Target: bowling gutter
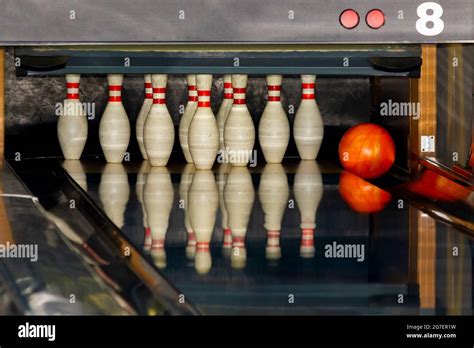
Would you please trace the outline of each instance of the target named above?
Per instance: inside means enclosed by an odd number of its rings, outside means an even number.
[[[11,231],[6,240],[18,243],[38,244],[39,256],[36,264],[26,259],[0,259],[0,280],[7,284],[9,296],[22,314],[46,315],[55,314],[111,314],[115,315],[132,314],[198,314],[191,304],[177,305],[178,293],[148,260],[144,258],[88,197],[56,161],[43,159],[40,164],[34,160],[24,160],[13,168],[8,163],[2,168],[3,184],[3,201],[7,212],[0,231]],[[76,209],[68,209],[68,199],[76,199]],[[76,294],[76,304],[71,304],[69,298],[72,293]],[[38,303],[44,303],[40,298],[46,298],[52,300],[38,308]],[[130,250],[130,255],[124,255],[124,250]]]

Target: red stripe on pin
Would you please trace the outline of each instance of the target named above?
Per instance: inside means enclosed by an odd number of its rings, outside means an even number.
[[[163,104],[167,103],[165,101],[165,99],[161,99],[162,98],[158,99],[153,99],[153,104]]]
[[[232,88],[232,83],[226,82],[224,84],[224,88],[228,89],[231,88]]]
[[[199,91],[198,92],[198,96],[209,96],[211,95],[211,91],[209,90],[201,90]]]
[[[224,99],[233,99],[233,94],[231,93],[225,93],[224,95]]]
[[[210,101],[199,101],[198,103],[198,107],[210,107],[211,105]]]
[[[120,102],[122,101],[121,96],[109,96],[109,102]]]
[[[145,83],[145,88],[152,88],[152,84],[150,83]]]
[[[69,82],[70,83],[66,83],[66,87],[69,88],[79,88],[79,83],[75,83]]]
[[[153,93],[165,93],[166,91],[166,87],[160,87],[156,88],[153,88]]]
[[[302,94],[302,99],[314,99],[315,97],[315,95],[313,94]]]
[[[145,96],[146,99],[152,99],[153,98],[153,94],[149,93],[146,93]]]
[[[315,86],[315,83],[302,83],[302,88],[305,89],[309,89],[313,88],[314,90]]]
[[[195,91],[196,90],[196,86],[194,85],[188,85],[188,91]]]
[[[193,102],[198,101],[198,97],[196,96],[189,96],[188,99],[188,101],[195,101]]]
[[[234,94],[239,94],[237,93],[244,94],[246,93],[246,88],[234,88],[233,90]]]
[[[205,242],[198,242],[196,245],[197,251],[208,251],[209,249],[209,243]]]
[[[110,85],[109,87],[109,91],[121,91],[122,86],[120,85]]]
[[[269,96],[268,99],[268,101],[274,101],[276,102],[281,100],[279,96]]]
[[[244,237],[236,236],[234,237],[233,238],[233,242],[236,243],[244,243]]]
[[[234,99],[233,104],[242,105],[246,103],[245,100],[246,99]]]
[[[269,91],[279,91],[281,90],[281,86],[277,85],[269,85],[268,88]]]
[[[67,95],[67,99],[79,99],[79,94],[75,93],[68,93]]]

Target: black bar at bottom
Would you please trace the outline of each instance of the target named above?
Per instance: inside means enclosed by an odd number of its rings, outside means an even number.
[[[19,344],[24,345],[73,344],[129,344],[133,346],[158,343],[177,344],[211,344],[267,344],[280,343],[292,345],[307,343],[314,345],[321,344],[360,344],[434,346],[461,346],[472,347],[474,342],[474,321],[472,316],[457,316],[453,317],[439,316],[414,317],[409,316],[395,317],[346,317],[336,316],[314,317],[178,317],[0,317],[0,346],[3,348]],[[46,327],[42,327],[45,338],[19,337],[19,333],[31,336],[41,327],[31,325],[55,325],[54,340],[49,341]]]

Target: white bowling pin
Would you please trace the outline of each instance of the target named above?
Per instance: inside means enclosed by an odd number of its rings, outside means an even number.
[[[87,179],[86,174],[82,165],[81,161],[77,160],[66,160],[62,162],[62,166],[74,180],[83,190],[87,192],[88,188],[87,183]]]
[[[300,226],[302,230],[302,234],[300,251],[300,255],[305,258],[309,258],[313,257],[315,252],[314,243],[314,233],[316,226],[316,213],[323,194],[323,188],[322,177],[317,164],[316,161],[302,160],[299,165],[295,176],[293,189],[295,197],[301,216],[301,222]]]
[[[229,114],[232,107],[233,102],[233,98],[232,79],[231,75],[223,75],[224,92],[224,96],[223,100],[216,117],[217,119],[217,123],[219,131],[219,150],[221,154],[224,154],[225,145],[224,144],[224,128],[226,120]]]
[[[201,75],[196,75],[198,94],[198,107],[190,126],[188,135],[190,154],[197,169],[211,169],[216,158],[219,144],[219,133],[215,117],[211,109],[211,102],[210,102],[212,82],[212,75],[205,74]]]
[[[130,188],[127,174],[124,167],[121,163],[107,163],[102,173],[99,185],[99,197],[106,214],[118,228],[122,228],[124,224],[124,215],[130,194]]]
[[[248,225],[254,201],[255,194],[251,176],[246,167],[232,167],[227,177],[224,192],[225,205],[229,216],[228,220],[229,228],[231,229],[233,238],[233,246],[231,256],[231,265],[235,268],[241,268],[245,267],[246,259],[245,239]]]
[[[57,128],[57,132],[60,145],[63,155],[66,160],[76,160],[80,158],[86,142],[88,133],[88,129],[87,118],[82,105],[79,100],[79,87],[80,75],[76,74],[66,74],[67,99],[64,100],[62,111],[58,119]]]
[[[231,253],[232,247],[232,233],[228,225],[228,215],[226,207],[225,208],[224,193],[225,185],[228,171],[231,169],[231,165],[226,163],[219,164],[218,173],[218,178],[219,200],[219,204],[221,215],[221,223],[223,231],[223,240],[222,249],[224,257],[229,258]]]
[[[268,101],[260,120],[258,132],[259,136],[259,140],[265,159],[267,163],[281,163],[285,154],[288,145],[290,133],[289,122],[280,100],[280,95],[282,76],[280,75],[267,75],[268,95]]]
[[[313,160],[317,157],[324,135],[324,126],[322,117],[316,102],[314,92],[316,75],[301,75],[302,83],[302,99],[294,120],[293,130],[295,142],[301,159],[306,160]]]
[[[153,102],[153,97],[151,79],[151,75],[149,74],[144,75],[145,87],[145,97],[141,108],[138,115],[136,122],[136,136],[140,151],[144,159],[148,159],[144,146],[143,139],[144,125],[149,112],[152,106]]]
[[[152,74],[153,98],[153,104],[146,119],[144,127],[144,145],[149,161],[152,166],[166,166],[170,157],[174,143],[175,133],[173,121],[167,108],[165,100],[167,79],[167,74]]]
[[[232,75],[232,82],[234,97],[233,104],[224,126],[224,141],[226,150],[226,154],[230,163],[234,166],[246,166],[250,159],[255,140],[255,131],[253,121],[245,102],[247,82],[247,75]]]
[[[194,174],[188,197],[189,205],[189,215],[191,223],[195,233],[196,241],[195,267],[197,272],[201,274],[208,273],[212,266],[212,261],[209,246],[214,228],[218,206],[218,190],[212,170],[197,170]]]
[[[188,101],[186,106],[182,117],[179,124],[179,139],[181,147],[187,163],[194,163],[189,150],[189,143],[188,139],[189,133],[189,128],[198,106],[198,100],[196,84],[196,75],[192,74],[187,75],[188,92]]]
[[[196,243],[195,234],[190,221],[189,214],[189,202],[188,195],[192,181],[195,170],[194,165],[187,163],[182,172],[179,187],[179,193],[180,199],[184,206],[184,223],[187,234],[187,238],[186,255],[188,259],[193,260],[195,256],[196,247]]]
[[[144,160],[140,166],[137,176],[135,190],[138,199],[141,205],[142,209],[142,221],[144,229],[144,244],[143,249],[146,251],[150,251],[152,241],[151,236],[151,232],[148,224],[146,210],[145,205],[143,199],[143,193],[147,174],[150,168],[149,161]]]
[[[288,202],[289,194],[289,187],[286,174],[281,164],[266,164],[260,179],[259,192],[259,197],[262,208],[265,215],[264,222],[264,227],[267,231],[267,236],[266,257],[270,260],[275,260],[281,258],[280,238],[281,222]]]
[[[173,204],[174,198],[174,190],[170,174],[166,167],[152,167],[147,175],[144,190],[143,198],[146,209],[148,220],[152,238],[151,255],[155,263],[158,268],[166,268],[166,263],[165,240],[169,224],[169,219]]]
[[[123,75],[119,74],[109,74],[107,77],[109,87],[109,100],[100,122],[99,129],[99,139],[105,158],[108,163],[121,163],[129,144],[130,136],[130,125],[128,117],[122,103],[121,92],[122,87]]]

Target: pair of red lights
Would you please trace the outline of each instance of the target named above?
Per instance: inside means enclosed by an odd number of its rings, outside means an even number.
[[[359,14],[355,10],[351,9],[345,9],[341,14],[339,18],[340,22],[343,27],[347,29],[351,29],[356,28],[360,21]],[[381,10],[377,9],[371,9],[366,15],[365,19],[368,26],[373,29],[378,29],[384,25],[385,21],[385,15]]]

